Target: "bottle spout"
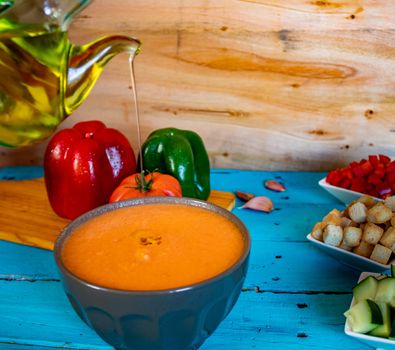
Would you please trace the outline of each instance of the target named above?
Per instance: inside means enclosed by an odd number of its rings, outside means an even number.
[[[141,44],[139,40],[127,36],[116,35],[112,36],[107,36],[82,46],[71,46],[67,72],[67,80],[66,84],[64,105],[65,111],[65,115],[67,116],[74,112],[82,103],[86,98],[106,65],[114,56],[120,53],[128,53],[133,56],[139,53]]]

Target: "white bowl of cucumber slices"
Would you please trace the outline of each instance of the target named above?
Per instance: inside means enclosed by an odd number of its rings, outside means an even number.
[[[377,273],[363,272],[360,276],[357,284],[353,289],[353,298],[349,309],[344,313],[346,320],[344,331],[347,335],[355,338],[377,349],[390,350],[395,350],[395,268],[393,264],[391,267],[391,275],[385,275]]]

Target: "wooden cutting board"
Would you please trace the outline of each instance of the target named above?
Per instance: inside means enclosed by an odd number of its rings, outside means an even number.
[[[70,221],[59,217],[53,212],[48,201],[43,177],[31,180],[0,181],[0,239],[31,246],[52,250],[56,239],[60,232]],[[233,210],[235,203],[235,197],[232,193],[214,190],[212,190],[208,201],[218,205],[229,210]]]

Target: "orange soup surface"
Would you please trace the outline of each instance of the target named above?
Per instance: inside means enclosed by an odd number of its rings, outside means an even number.
[[[69,270],[82,279],[97,285],[124,290],[160,290],[186,286],[216,276],[234,264],[241,255],[245,244],[243,236],[236,225],[219,215],[205,209],[178,204],[150,204],[121,208],[98,216],[79,226],[66,240],[62,252],[62,261]]]

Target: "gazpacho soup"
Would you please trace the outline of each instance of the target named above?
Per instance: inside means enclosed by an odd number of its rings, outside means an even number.
[[[68,270],[78,277],[93,284],[105,287],[124,290],[162,290],[183,287],[211,278],[223,272],[236,263],[243,253],[245,244],[245,238],[237,226],[220,214],[198,207],[180,204],[159,203],[125,207],[110,211],[90,219],[77,227],[66,240],[61,253],[61,259]]]

